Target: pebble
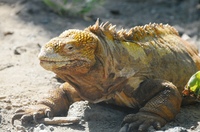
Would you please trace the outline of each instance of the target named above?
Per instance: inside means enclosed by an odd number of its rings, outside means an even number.
[[[12,107],[22,107],[24,105],[18,104],[12,104]]]
[[[17,125],[16,128],[18,132],[20,131],[21,132],[26,132],[25,127],[21,126],[22,125]]]
[[[5,109],[10,110],[12,109],[12,106],[8,105],[10,106],[6,106]]]
[[[49,129],[50,131],[54,131],[54,127],[53,126],[49,126]]]
[[[25,52],[28,51],[23,47],[16,47],[14,51],[15,56],[16,55],[20,55]]]
[[[186,128],[180,127],[173,127],[175,128],[171,128],[165,131],[166,132],[188,132]]]
[[[44,124],[40,124],[38,127],[42,130],[45,129],[46,126]]]
[[[11,132],[11,129],[9,128],[5,131],[7,132]]]
[[[35,131],[33,132],[50,132],[54,131],[54,129],[51,125],[51,127],[48,127],[43,124],[39,124],[39,126],[33,130]]]
[[[194,126],[191,126],[190,129],[193,130],[197,127]]]
[[[183,39],[187,41],[187,40],[191,39],[188,35],[184,33],[181,37]]]
[[[7,98],[5,97],[7,96],[0,96],[0,100],[3,99]]]
[[[7,103],[11,103],[11,100],[9,99],[5,99],[4,102]]]
[[[4,36],[6,36],[14,34],[14,32],[12,31],[5,31],[4,34]]]
[[[7,114],[7,110],[5,109],[1,109],[1,113],[6,114]]]

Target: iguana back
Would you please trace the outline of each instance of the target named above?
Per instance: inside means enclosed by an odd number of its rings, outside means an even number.
[[[179,88],[180,92],[190,77],[190,76],[200,69],[200,59],[197,48],[193,45],[181,39],[176,29],[168,25],[158,24],[149,24],[142,26],[137,26],[132,28],[128,31],[123,29],[116,32],[115,25],[108,23],[106,23],[99,25],[98,22],[96,24],[86,29],[98,36],[98,37],[102,43],[102,47],[105,51],[105,58],[110,61],[109,66],[113,65],[117,67],[123,67],[124,70],[119,70],[121,74],[125,75],[126,77],[133,76],[145,76],[149,78],[155,78],[164,79],[172,82]]]

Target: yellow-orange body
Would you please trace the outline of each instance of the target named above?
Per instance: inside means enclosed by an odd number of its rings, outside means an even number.
[[[137,26],[127,31],[123,29],[116,32],[115,25],[108,23],[103,23],[100,26],[98,20],[95,25],[89,27],[84,30],[71,29],[64,32],[59,36],[52,39],[41,49],[39,56],[41,66],[48,70],[53,71],[57,76],[66,81],[60,88],[50,93],[49,97],[40,103],[51,108],[51,112],[55,115],[68,110],[70,104],[76,101],[85,100],[95,103],[103,101],[126,107],[141,109],[137,115],[127,116],[123,122],[128,123],[134,122],[133,120],[137,119],[142,125],[138,129],[144,130],[149,126],[143,122],[146,117],[152,123],[151,119],[155,120],[154,122],[158,123],[162,126],[168,121],[172,120],[179,111],[182,99],[180,94],[191,75],[195,73],[200,67],[200,58],[197,49],[190,44],[180,38],[177,31],[172,27],[168,25],[158,24],[150,24],[143,26]],[[132,131],[132,126],[128,126],[127,131]],[[127,128],[123,127],[121,131]],[[53,108],[50,104],[54,104]]]

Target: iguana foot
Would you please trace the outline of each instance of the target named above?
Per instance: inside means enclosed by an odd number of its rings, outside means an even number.
[[[17,120],[21,120],[22,125],[31,122],[39,123],[39,119],[46,117],[52,118],[53,116],[66,115],[69,108],[69,107],[73,102],[80,101],[81,99],[77,93],[74,88],[67,83],[66,82],[58,88],[50,90],[48,96],[43,98],[42,100],[37,103],[39,104],[30,107],[26,109],[21,109],[17,110],[12,118],[12,123],[14,126],[14,121]]]
[[[160,129],[165,123],[166,125],[166,121],[161,117],[157,115],[150,113],[144,112],[140,112],[136,114],[130,114],[125,117],[122,123],[122,129],[121,127],[120,132],[134,132],[141,131],[139,132],[147,131],[149,127],[153,126],[156,129]]]
[[[24,125],[28,123],[34,121],[32,122],[38,123],[38,119],[40,119],[45,117],[49,117],[49,118],[53,117],[53,113],[50,108],[50,107],[47,106],[42,104],[38,104],[38,105],[33,106],[26,109],[25,108],[23,109],[18,109],[15,113],[12,118],[12,125],[14,125],[14,121],[16,120],[20,120],[23,126]]]

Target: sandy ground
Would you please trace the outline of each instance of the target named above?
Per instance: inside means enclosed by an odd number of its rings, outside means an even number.
[[[78,116],[82,118],[81,122],[77,124],[67,124],[59,126],[48,126],[32,124],[24,127],[20,126],[20,122],[16,121],[17,128],[11,125],[11,117],[16,109],[36,103],[38,99],[42,97],[49,89],[54,88],[60,84],[56,79],[54,74],[43,69],[39,64],[37,57],[41,46],[51,38],[59,34],[63,31],[70,28],[82,29],[94,23],[97,17],[102,21],[109,21],[117,25],[118,29],[122,27],[127,28],[138,25],[142,25],[151,22],[168,23],[176,28],[184,38],[190,37],[189,40],[194,43],[200,48],[200,4],[199,0],[173,0],[169,1],[159,0],[121,0],[117,1],[113,0],[109,0],[98,6],[83,16],[69,16],[71,15],[60,16],[52,11],[39,0],[0,0],[0,85],[0,132],[30,131],[53,131],[58,132],[62,131],[77,132],[85,131],[86,132],[117,132],[120,128],[120,124],[124,116],[128,113],[126,109],[119,108],[114,106],[110,106],[103,104],[90,104],[86,101],[79,102],[74,104],[70,107],[69,116]],[[179,132],[192,131],[200,131],[200,111],[199,113],[200,105],[196,104],[191,106],[183,107],[175,120],[167,124],[162,130],[169,132],[175,131]],[[152,127],[149,131],[155,131]]]

